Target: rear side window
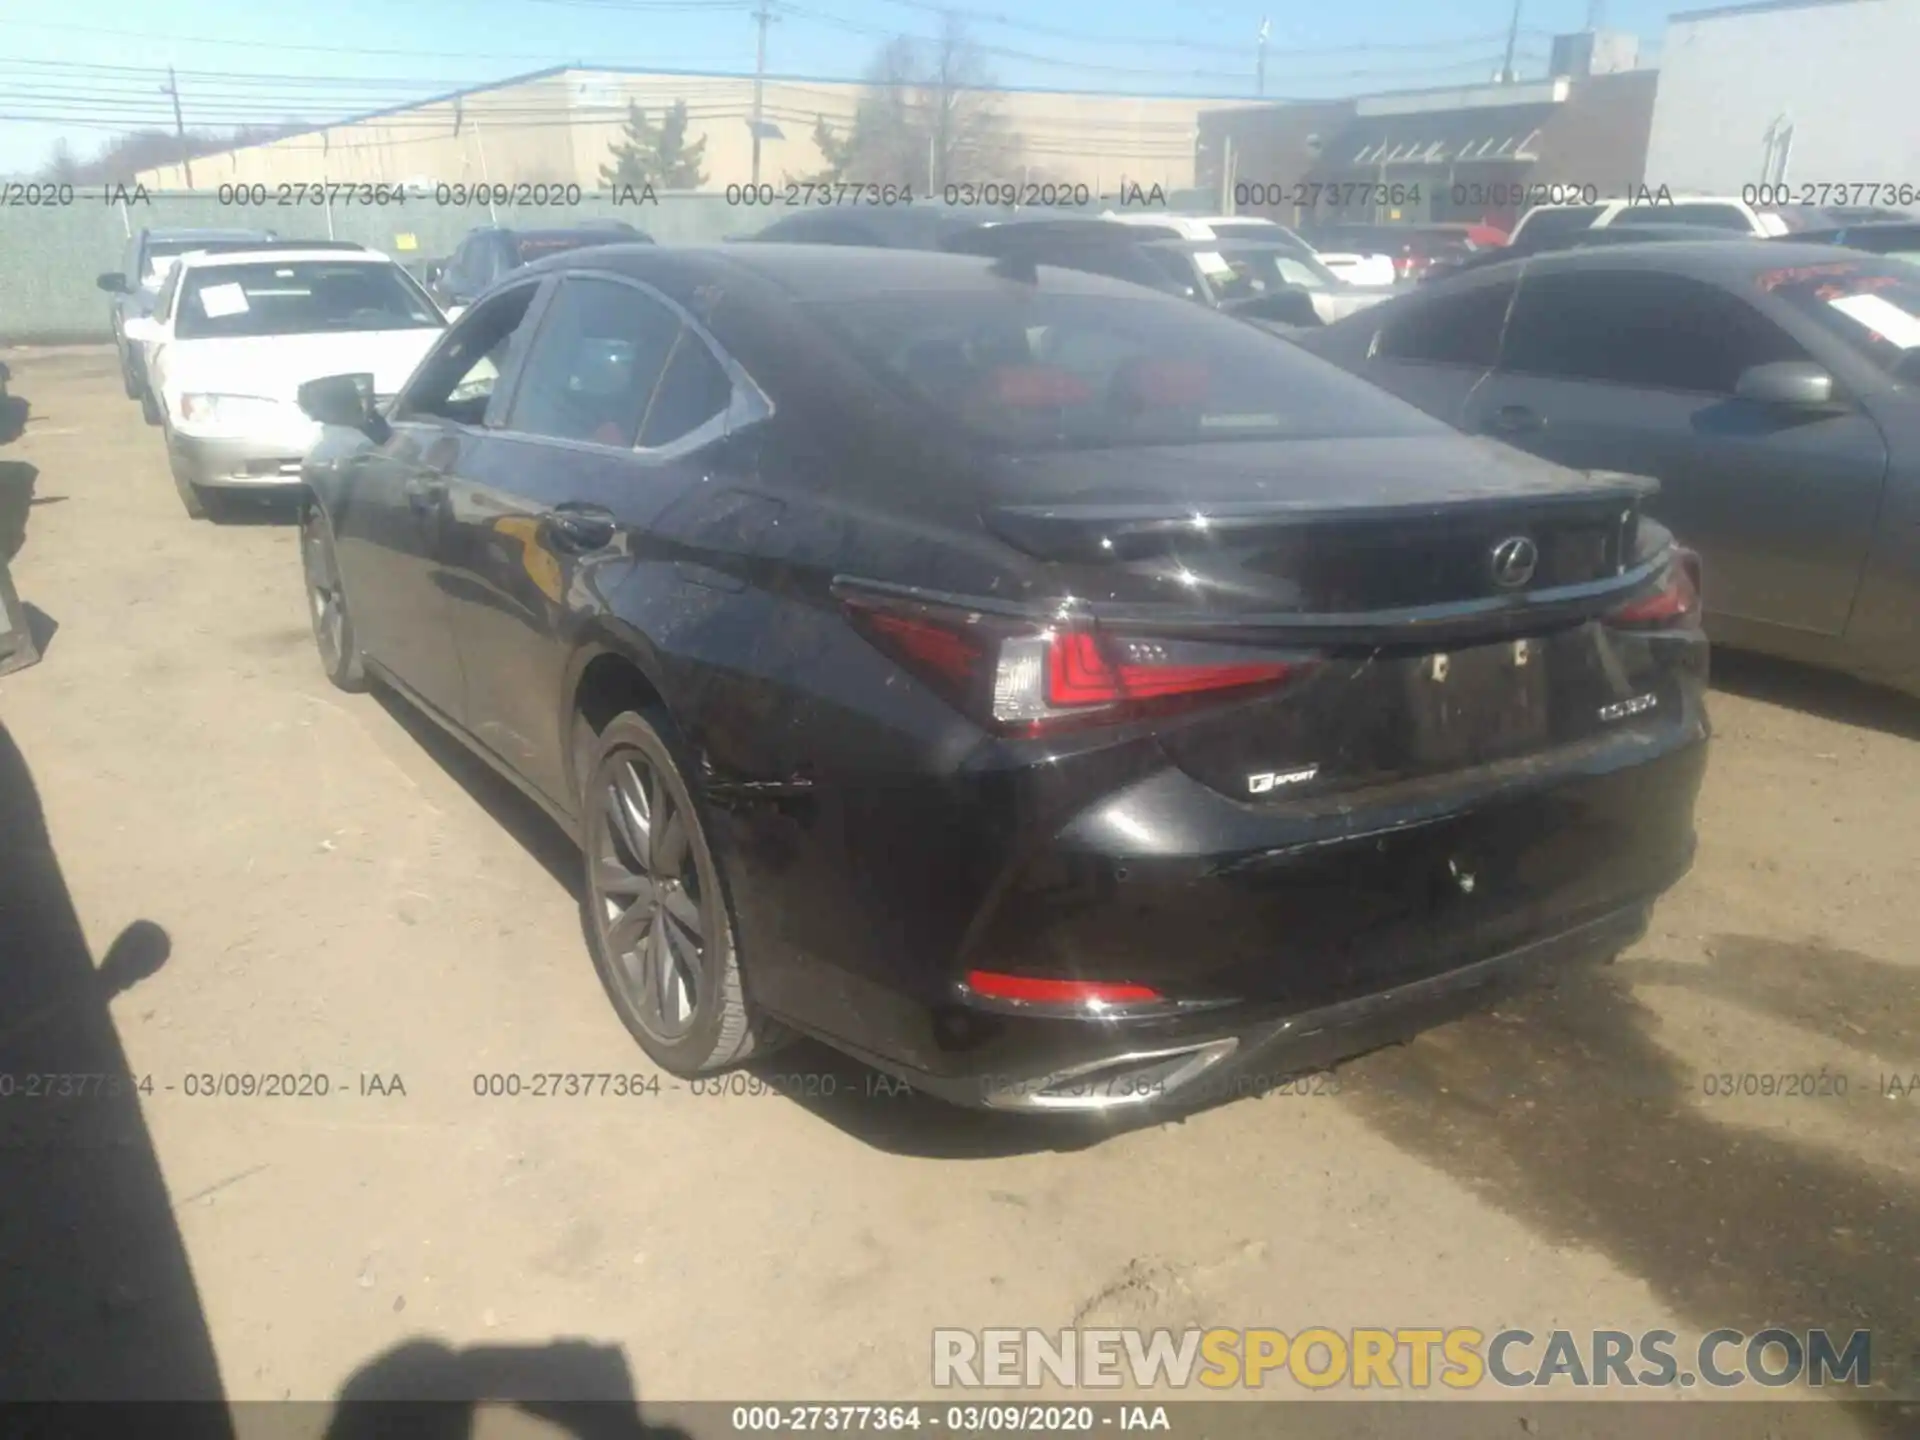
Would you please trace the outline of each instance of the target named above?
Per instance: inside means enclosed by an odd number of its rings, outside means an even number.
[[[1438,296],[1410,307],[1408,313],[1382,328],[1373,358],[1491,369],[1498,359],[1501,337],[1515,289],[1513,281],[1477,287],[1457,294]]]
[[[1709,284],[1686,277],[1643,271],[1589,271],[1530,276],[1521,286],[1507,330],[1501,368],[1532,375],[1731,396],[1741,371],[1753,365],[1806,358],[1803,350],[1785,331],[1751,305]]]
[[[1744,212],[1737,207],[1721,203],[1682,203],[1630,206],[1615,217],[1614,224],[1661,224],[1694,225],[1752,234],[1753,226]]]
[[[1529,243],[1554,239],[1590,228],[1603,211],[1603,207],[1595,205],[1537,209],[1522,217],[1515,239],[1523,238]]]
[[[937,417],[1001,450],[1116,449],[1210,441],[1427,434],[1444,428],[1410,406],[1261,330],[1189,302],[1142,292],[1072,293],[1012,284],[998,288],[882,296],[805,307],[819,323],[930,419]]]
[[[683,326],[664,375],[652,398],[640,434],[640,446],[649,450],[665,446],[685,437],[725,412],[733,395],[729,375],[696,332]]]
[[[660,302],[629,284],[579,277],[565,281],[541,321],[524,366],[505,428],[524,433],[619,447],[632,447],[682,325],[677,315]]]

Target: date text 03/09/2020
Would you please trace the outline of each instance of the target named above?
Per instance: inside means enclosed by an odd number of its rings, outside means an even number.
[[[843,1432],[887,1434],[929,1432],[958,1436],[1049,1433],[1082,1434],[1104,1431],[1172,1431],[1174,1427],[1166,1405],[1132,1403],[1088,1404],[974,1403],[945,1405],[876,1402],[872,1403],[772,1403],[731,1406],[730,1429],[737,1434],[775,1434]]]

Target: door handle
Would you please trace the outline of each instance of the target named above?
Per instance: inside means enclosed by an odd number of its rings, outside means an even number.
[[[1516,434],[1537,431],[1545,427],[1545,418],[1535,411],[1525,406],[1509,405],[1500,407],[1491,414],[1487,423],[1488,430],[1503,434]]]
[[[612,543],[618,528],[616,518],[610,510],[598,506],[564,503],[547,511],[542,518],[543,529],[558,548],[576,552],[586,552],[604,548]]]

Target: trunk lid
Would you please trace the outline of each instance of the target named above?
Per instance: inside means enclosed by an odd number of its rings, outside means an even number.
[[[1207,444],[1108,451],[1050,452],[1005,460],[982,518],[993,533],[1028,554],[1053,563],[1069,591],[1099,609],[1144,607],[1163,620],[1230,620],[1323,627],[1343,620],[1371,628],[1445,618],[1445,610],[1503,608],[1527,598],[1608,586],[1632,567],[1641,506],[1655,483],[1629,474],[1571,472],[1493,443],[1445,432],[1405,437]]]
[[[1201,705],[1159,727],[1159,743],[1183,770],[1224,794],[1249,804],[1337,805],[1359,788],[1437,784],[1442,777],[1683,723],[1686,668],[1704,663],[1704,646],[1679,646],[1613,628],[1603,619],[1662,569],[1670,537],[1640,514],[1654,482],[1626,474],[1570,472],[1487,442],[1445,434],[1413,438],[1205,445],[1155,450],[1040,455],[1021,460],[984,516],[993,533],[1045,562],[1110,644],[1180,637],[1260,654],[1293,648],[1319,658],[1296,682]]]

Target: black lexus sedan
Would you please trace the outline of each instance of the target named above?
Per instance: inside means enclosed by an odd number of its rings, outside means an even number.
[[[1455,431],[1306,353],[1201,306],[1093,275],[947,254],[771,245],[580,250],[517,270],[453,326],[383,414],[360,375],[309,382],[301,404],[327,428],[309,463],[302,545],[318,651],[332,681],[351,690],[376,676],[445,726],[540,803],[579,842],[592,955],[618,1014],[661,1067],[683,1077],[734,1065],[783,1032],[807,1032],[933,1094],[988,1107],[1077,1110],[1204,1101],[1365,1048],[1372,1036],[1520,972],[1616,952],[1689,863],[1707,732],[1696,564],[1643,510],[1643,481],[1572,472]]]

